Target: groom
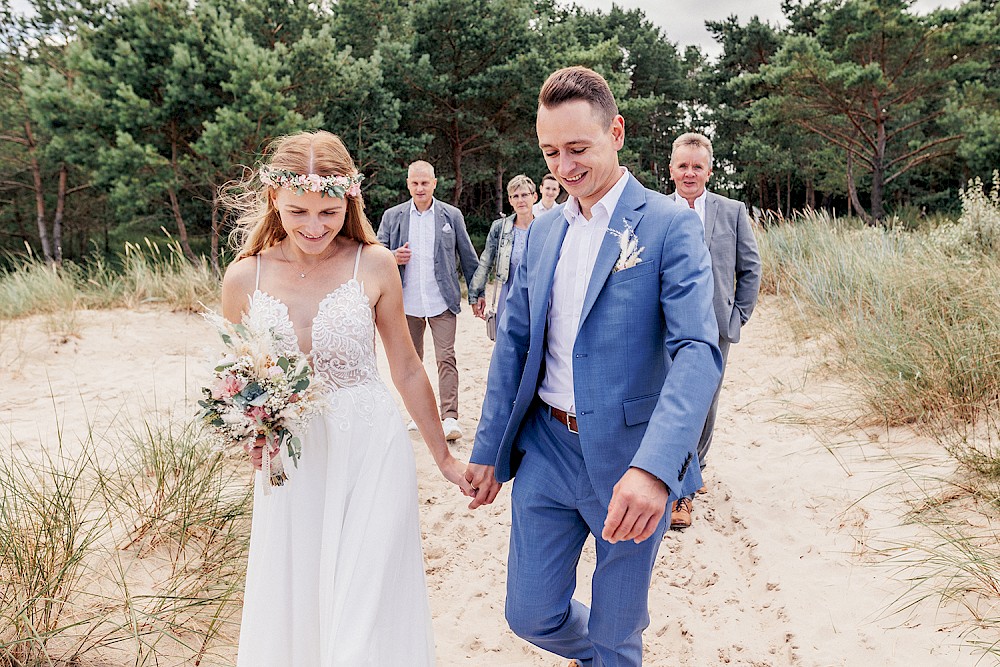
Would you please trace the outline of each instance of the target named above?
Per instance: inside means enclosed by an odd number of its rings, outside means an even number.
[[[513,279],[492,359],[484,405],[466,478],[478,490],[470,508],[492,503],[504,482],[514,477],[506,614],[513,632],[538,646],[588,667],[640,665],[652,568],[663,531],[666,504],[701,487],[695,448],[722,371],[717,326],[712,308],[711,264],[698,215],[641,186],[617,161],[625,137],[624,122],[605,79],[587,68],[572,67],[553,72],[541,89],[536,125],[539,144],[550,170],[570,196],[567,202],[535,220],[530,228],[525,255]],[[590,609],[573,599],[579,555],[589,535],[595,538],[597,557]]]

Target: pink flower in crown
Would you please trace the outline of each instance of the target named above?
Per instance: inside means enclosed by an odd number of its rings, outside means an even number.
[[[306,183],[303,185],[307,185],[309,190],[313,192],[319,192],[324,186],[324,177],[314,174],[308,174],[305,178]]]
[[[361,195],[360,179],[359,181],[352,181],[349,189],[347,190],[346,195],[356,197]]]

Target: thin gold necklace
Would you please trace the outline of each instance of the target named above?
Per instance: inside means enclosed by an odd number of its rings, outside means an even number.
[[[300,279],[304,279],[312,272],[335,254],[336,250],[334,249],[329,256],[326,257],[319,260],[315,266],[304,272],[296,267],[295,263],[288,259],[283,248],[283,243],[279,243],[278,246],[284,260],[291,265],[298,274]]]

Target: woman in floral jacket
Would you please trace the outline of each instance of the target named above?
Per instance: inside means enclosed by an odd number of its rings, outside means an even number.
[[[500,293],[496,300],[497,321],[499,321],[507,296],[508,280],[513,274],[522,259],[526,243],[528,229],[534,218],[532,208],[537,198],[536,187],[533,181],[525,175],[516,175],[507,184],[508,199],[514,210],[512,215],[495,220],[492,224],[488,234],[484,250],[479,259],[479,267],[475,273],[469,288],[470,301],[475,315],[482,319],[486,318],[485,286],[490,273],[495,270],[496,280],[500,287]]]

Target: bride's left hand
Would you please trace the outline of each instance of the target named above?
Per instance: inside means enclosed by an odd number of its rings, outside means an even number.
[[[473,497],[475,493],[470,482],[465,477],[466,465],[448,453],[448,457],[437,465],[445,478],[454,484],[458,485],[463,494],[468,497]]]

